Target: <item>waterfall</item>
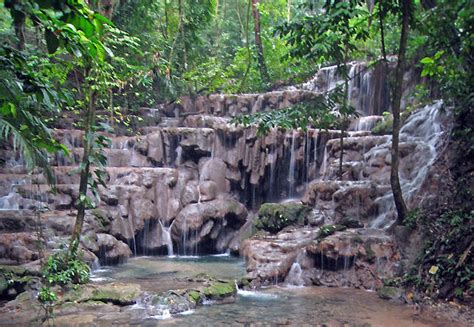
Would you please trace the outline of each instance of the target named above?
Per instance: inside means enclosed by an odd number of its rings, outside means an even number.
[[[272,144],[271,151],[269,157],[271,156],[270,165],[270,175],[269,192],[269,196],[267,196],[268,200],[272,201],[274,199],[275,195],[274,189],[275,187],[275,169],[277,158],[277,154],[275,150],[276,146]]]
[[[324,180],[326,175],[327,165],[328,155],[327,150],[327,146],[325,146],[324,151],[323,159],[322,164],[321,179],[322,180]]]
[[[413,113],[407,120],[405,124],[400,131],[400,144],[407,143],[412,143],[416,144],[416,151],[424,154],[420,157],[416,167],[409,176],[402,176],[400,173],[400,182],[404,198],[407,203],[413,200],[416,195],[419,191],[431,167],[434,163],[437,157],[437,148],[443,133],[440,120],[441,116],[440,110],[443,104],[443,101],[438,101]],[[378,206],[378,216],[370,223],[370,227],[375,228],[386,228],[390,226],[395,216],[395,205],[393,199],[393,193],[390,191],[375,200]],[[376,155],[378,151],[391,148],[391,137],[388,141],[371,149],[367,155]]]
[[[289,272],[285,280],[285,283],[290,286],[295,286],[300,287],[304,286],[304,281],[302,277],[302,269],[299,263],[298,262],[294,262],[291,267]]]
[[[351,124],[350,129],[350,130],[359,131],[370,131],[375,127],[376,123],[383,119],[381,116],[371,115],[373,116],[365,116],[357,118],[354,123]]]
[[[318,139],[319,135],[317,131],[315,129],[314,134],[314,172],[314,177],[316,178],[318,175]]]
[[[309,182],[309,178],[310,174],[309,171],[311,159],[311,153],[310,151],[311,147],[309,135],[309,131],[308,130],[305,134],[305,166],[304,164],[305,172],[305,183],[307,186]]]
[[[171,228],[172,224],[168,227],[165,227],[162,223],[160,219],[159,222],[162,232],[162,237],[164,242],[166,243],[168,255],[170,257],[174,256],[173,244],[172,241],[170,233]]]
[[[288,178],[289,186],[288,197],[292,199],[295,195],[295,182],[296,150],[296,136],[297,132],[293,130],[291,141],[291,147]]]
[[[176,165],[178,166],[182,164],[182,147],[180,146],[179,145],[176,149],[177,158],[176,161]]]
[[[19,204],[21,197],[18,193],[12,191],[6,195],[2,197],[0,197],[0,210],[18,210],[20,209]]]

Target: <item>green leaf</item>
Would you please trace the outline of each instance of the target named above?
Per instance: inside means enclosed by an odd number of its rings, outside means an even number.
[[[434,60],[430,57],[424,57],[426,58],[422,58],[420,61],[421,63],[425,65],[428,64],[434,64]]]
[[[93,18],[107,25],[114,26],[115,26],[111,21],[104,16],[98,13],[95,13],[93,16]]]

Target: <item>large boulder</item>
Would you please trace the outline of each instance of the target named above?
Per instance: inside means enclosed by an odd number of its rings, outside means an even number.
[[[174,242],[178,243],[184,253],[189,253],[195,251],[196,247],[198,252],[203,253],[219,253],[226,250],[233,236],[244,223],[247,217],[247,210],[243,204],[233,199],[217,199],[212,201],[190,204],[181,211],[173,222],[171,231]]]
[[[218,194],[227,192],[229,190],[228,183],[226,179],[226,173],[227,167],[225,163],[222,159],[216,158],[211,158],[213,159],[206,160],[200,163],[200,182],[209,181],[213,181],[216,185]]]
[[[130,257],[132,253],[128,245],[123,242],[118,240],[111,235],[102,233],[98,233],[97,236],[98,252],[96,253],[99,259],[101,264],[115,264],[123,262]]]

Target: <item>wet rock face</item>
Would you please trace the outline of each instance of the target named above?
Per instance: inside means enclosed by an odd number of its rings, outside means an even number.
[[[123,242],[118,240],[111,235],[107,234],[101,233],[97,234],[98,256],[101,264],[106,265],[115,264],[126,261],[126,259],[130,257],[132,253],[128,246]]]
[[[399,268],[400,254],[394,241],[381,230],[361,229],[351,229],[340,231],[333,231],[330,235],[321,237],[321,230],[317,228],[298,228],[291,231],[281,232],[274,236],[257,236],[243,242],[241,252],[247,260],[248,277],[251,281],[250,285],[257,286],[292,280],[287,277],[296,262],[301,270],[301,278],[305,285],[346,286],[369,289],[375,289],[381,287],[383,278],[393,278],[398,272]]]
[[[240,227],[244,224],[247,217],[247,210],[244,205],[232,199],[217,199],[212,201],[190,204],[183,209],[174,221],[171,230],[173,241],[180,246],[185,254],[210,253],[214,252],[221,253],[227,249],[232,239],[237,233]]]
[[[276,235],[259,234],[242,242],[240,250],[241,255],[245,257],[247,264],[248,278],[252,281],[251,285],[255,287],[282,282],[288,274],[292,265],[305,247],[309,245],[316,236],[318,232],[318,228],[301,228],[282,231]]]

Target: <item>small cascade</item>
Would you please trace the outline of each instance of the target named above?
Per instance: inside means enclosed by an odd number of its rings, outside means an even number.
[[[159,222],[162,232],[162,237],[164,242],[166,243],[168,256],[170,257],[174,256],[173,245],[170,232],[172,225],[172,223],[169,227],[165,227],[162,223],[160,219]]]
[[[0,210],[18,210],[20,209],[19,204],[20,200],[22,199],[20,195],[17,193],[13,191],[2,197],[0,197]]]
[[[153,304],[153,300],[156,296],[151,294],[146,293],[142,293],[144,294],[138,298],[136,303],[128,310],[144,310],[143,315],[147,318],[159,320],[164,320],[172,318],[170,311],[170,306],[163,304]]]
[[[179,166],[182,164],[182,153],[183,151],[181,146],[178,146],[176,149],[177,158],[176,159],[176,165]]]
[[[319,172],[318,169],[318,146],[319,134],[316,130],[314,133],[314,160],[314,165],[315,173],[314,175],[315,179],[317,177]]]
[[[381,116],[372,115],[370,116],[365,116],[357,118],[354,122],[350,125],[349,130],[354,131],[371,131],[379,121],[380,121],[384,118]]]
[[[348,62],[349,73],[348,98],[357,111],[365,116],[379,114],[389,109],[389,93],[387,73],[382,64],[378,64],[373,67],[369,67],[366,62]],[[297,87],[314,92],[326,92],[343,83],[343,77],[339,74],[337,65],[321,68],[311,80]]]
[[[235,286],[236,286],[237,293],[239,296],[252,298],[259,299],[263,300],[274,299],[278,298],[278,295],[274,294],[247,290],[240,289],[238,284],[236,280],[235,282]]]
[[[297,132],[293,131],[291,139],[291,144],[289,168],[288,179],[289,187],[288,194],[289,198],[293,198],[295,195],[295,186],[296,182],[295,178],[296,162],[296,140]]]
[[[308,185],[310,178],[310,174],[311,154],[311,140],[309,136],[309,132],[307,131],[305,134],[305,144],[304,142],[305,148],[305,166],[304,164],[305,172],[305,185]]]
[[[270,172],[269,193],[267,197],[269,201],[273,201],[275,197],[276,192],[275,191],[275,180],[276,176],[275,171],[276,167],[277,155],[275,149],[275,145],[273,145],[270,153],[269,156],[271,156],[270,163]]]
[[[291,267],[289,272],[285,280],[285,283],[289,286],[293,286],[300,287],[304,286],[304,281],[302,277],[302,269],[299,263],[298,262],[294,262]]]
[[[325,145],[323,158],[322,160],[321,173],[320,178],[325,181],[327,169],[327,165],[328,155],[327,148]]]

